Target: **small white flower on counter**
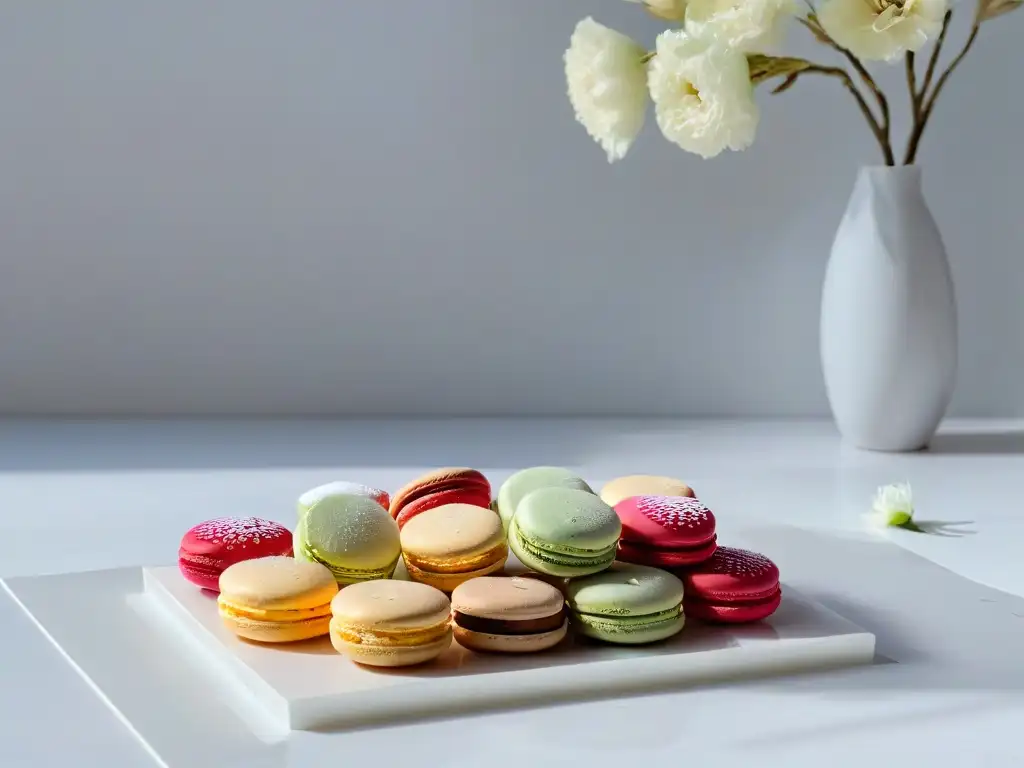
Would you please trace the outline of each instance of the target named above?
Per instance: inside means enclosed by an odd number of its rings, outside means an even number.
[[[879,526],[887,526],[902,527],[912,522],[914,510],[911,486],[907,483],[884,485],[877,490],[872,507],[871,519]]]

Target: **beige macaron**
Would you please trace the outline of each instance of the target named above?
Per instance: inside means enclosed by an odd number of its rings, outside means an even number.
[[[298,561],[291,557],[275,556],[244,561],[231,566],[222,573],[219,580],[218,610],[224,624],[236,634],[250,640],[272,643],[291,642],[313,638],[328,634],[331,614],[330,603],[338,592],[338,586],[331,572],[321,564]]]
[[[566,636],[567,620],[562,593],[553,586],[537,579],[514,577],[491,577],[474,578],[460,585],[452,594],[453,625],[456,640],[461,645],[472,650],[505,653],[525,653],[541,651],[555,646]]]
[[[681,480],[665,476],[645,475],[631,475],[617,478],[605,484],[600,493],[600,498],[607,504],[613,507],[625,499],[638,496],[670,496],[695,497],[693,489]]]
[[[451,646],[452,636],[450,602],[447,596],[438,590],[425,584],[394,580],[374,580],[345,587],[331,602],[330,636],[332,644],[338,652],[361,664],[382,667],[398,667],[422,663],[438,656]]]
[[[423,512],[410,519],[401,530],[400,538],[404,561],[411,579],[437,588],[449,593],[468,579],[488,575],[502,570],[508,557],[508,549],[500,519],[491,509],[467,504],[456,503],[440,506]]]

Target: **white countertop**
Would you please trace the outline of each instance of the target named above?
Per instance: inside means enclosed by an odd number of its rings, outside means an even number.
[[[834,555],[863,568],[838,597],[849,617],[878,634],[880,653],[897,662],[845,673],[499,714],[342,734],[295,734],[281,755],[281,766],[321,765],[342,754],[354,765],[387,754],[391,765],[431,755],[438,766],[551,764],[571,758],[601,768],[628,762],[646,764],[738,765],[751,759],[788,768],[829,765],[1024,765],[1024,744],[1014,740],[1024,718],[1024,609],[1017,625],[957,620],[958,600],[996,604],[983,588],[962,581],[896,547],[877,543],[883,537],[971,580],[1024,596],[1024,512],[1017,497],[1024,474],[1024,422],[959,422],[948,425],[930,451],[906,455],[871,454],[842,447],[829,423],[601,420],[453,420],[404,422],[0,422],[0,577],[173,562],[181,533],[194,522],[221,514],[255,515],[292,523],[295,496],[328,479],[351,479],[392,489],[429,466],[470,465],[485,471],[496,485],[514,469],[543,463],[574,467],[596,486],[619,474],[640,472],[676,475],[690,482],[728,526],[790,524],[809,531],[808,541],[836,541]],[[150,760],[133,738],[6,597],[0,599],[4,662],[0,667],[0,765],[7,767],[52,765],[150,766]],[[904,480],[913,483],[919,518],[933,535],[897,531],[863,535],[863,518],[877,485]],[[948,599],[948,628],[917,637],[914,629],[935,624],[936,601]],[[976,635],[1002,626],[1016,645]],[[929,583],[943,585],[943,595],[923,595]],[[983,648],[975,666],[968,651]]]

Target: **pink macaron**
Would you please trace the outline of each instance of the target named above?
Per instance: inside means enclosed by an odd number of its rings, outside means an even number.
[[[198,524],[186,532],[181,541],[178,556],[179,569],[186,580],[204,589],[219,592],[219,578],[222,572],[232,565],[247,560],[275,556],[292,556],[292,533],[283,525],[255,517],[235,518],[226,517],[211,520]]]
[[[715,515],[697,498],[678,496],[658,496],[646,495],[626,498],[614,506],[622,524],[622,530],[617,557],[620,561],[662,568],[680,567],[705,561],[715,553],[717,546]]]
[[[770,559],[756,552],[725,546],[718,548],[712,557],[703,563],[676,571],[684,584],[684,608],[687,616],[714,623],[741,623],[757,621],[768,617],[779,607],[782,597],[779,569]]]

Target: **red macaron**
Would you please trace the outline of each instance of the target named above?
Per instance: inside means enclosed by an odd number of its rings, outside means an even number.
[[[614,506],[622,524],[622,530],[617,557],[620,561],[662,568],[681,567],[705,561],[713,555],[717,548],[715,515],[705,505],[695,498],[678,496],[657,496],[645,495],[624,499]]]
[[[444,468],[430,472],[412,481],[397,491],[392,497],[389,512],[396,520],[400,528],[417,515],[429,509],[444,505],[458,503],[489,508],[491,501],[491,486],[486,477],[478,471],[470,468]]]
[[[718,548],[712,557],[705,562],[676,572],[684,583],[684,609],[687,616],[715,623],[743,623],[757,621],[768,617],[780,606],[782,595],[779,579],[779,569],[772,561],[763,555],[746,550],[723,546]]]
[[[188,530],[181,540],[178,556],[179,569],[186,580],[204,589],[219,592],[219,578],[221,573],[232,565],[245,560],[274,556],[289,556],[293,555],[292,534],[284,525],[254,517],[240,518],[219,518],[199,524]]]

